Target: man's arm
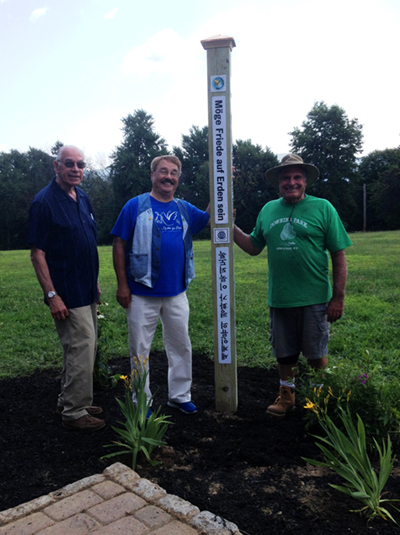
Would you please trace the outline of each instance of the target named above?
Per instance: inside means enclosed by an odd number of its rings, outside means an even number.
[[[47,295],[51,291],[55,290],[54,286],[52,282],[44,251],[34,246],[31,249],[31,259],[36,275],[45,295]],[[51,299],[47,299],[52,317],[58,320],[63,320],[69,316],[69,312],[62,299],[58,294]]]
[[[347,263],[344,249],[331,254],[333,282],[333,294],[327,309],[327,320],[332,323],[336,321],[342,317],[344,310],[345,291],[347,279]]]
[[[131,300],[131,293],[127,279],[125,259],[125,250],[127,246],[127,242],[121,238],[116,236],[113,242],[113,258],[114,268],[116,275],[118,288],[117,286],[116,298],[119,304],[124,308],[128,308]]]
[[[234,240],[237,245],[244,251],[250,255],[255,256],[261,253],[262,249],[254,246],[251,239],[250,235],[245,233],[238,227],[234,224]]]

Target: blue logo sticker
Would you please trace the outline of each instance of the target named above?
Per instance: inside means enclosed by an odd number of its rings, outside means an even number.
[[[212,83],[213,87],[216,91],[220,91],[224,89],[225,82],[224,79],[218,76],[212,80]]]

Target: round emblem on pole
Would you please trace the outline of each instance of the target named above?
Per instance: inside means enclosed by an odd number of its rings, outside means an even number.
[[[214,90],[219,91],[223,90],[225,85],[225,82],[223,78],[219,76],[215,76],[217,77],[213,77],[212,83]]]

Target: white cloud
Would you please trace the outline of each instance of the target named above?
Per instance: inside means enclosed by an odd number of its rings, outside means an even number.
[[[41,17],[45,15],[48,9],[49,8],[38,8],[40,9],[35,9],[32,13],[30,19],[30,21],[34,23],[35,22]]]
[[[121,127],[122,129],[121,117],[128,115],[125,110],[109,107],[90,112],[82,116],[80,120],[75,122],[64,130],[60,135],[60,139],[71,140],[72,144],[77,146],[84,151],[86,156],[102,153],[109,154],[121,143],[122,137]]]
[[[104,19],[113,19],[118,11],[120,9],[117,7],[116,6],[113,10],[104,15]]]
[[[288,133],[301,124],[316,101],[325,101],[329,106],[337,104],[345,110],[350,119],[357,118],[365,127],[364,153],[387,146],[396,128],[398,133],[399,115],[392,106],[397,100],[393,58],[398,46],[399,21],[387,3],[376,0],[340,0],[321,9],[320,0],[306,0],[275,4],[251,2],[244,7],[222,12],[207,21],[191,38],[199,40],[217,34],[233,36],[237,46],[232,53],[232,126],[234,139],[250,139],[279,153],[286,151],[290,140]]]
[[[173,73],[181,71],[184,60],[192,55],[188,48],[187,43],[173,30],[168,28],[159,32],[147,40],[142,44],[128,51],[125,56],[122,67],[123,74],[135,74],[141,78],[145,77],[152,73]]]

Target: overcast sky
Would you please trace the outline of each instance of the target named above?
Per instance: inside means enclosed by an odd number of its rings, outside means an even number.
[[[232,53],[232,121],[233,139],[248,139],[279,154],[289,152],[290,131],[300,126],[316,101],[324,101],[329,106],[336,104],[343,108],[350,119],[357,118],[363,126],[364,138],[363,153],[400,146],[399,64],[400,42],[400,0],[142,0],[0,0],[0,151],[26,151],[30,146],[48,151],[56,140],[79,146],[92,158],[107,157],[122,140],[121,119],[137,109],[143,109],[154,117],[156,131],[167,140],[169,146],[180,145],[182,134],[188,134],[192,125],[203,126],[207,124],[207,94],[206,53],[199,41],[218,34],[234,37],[236,45]]]

